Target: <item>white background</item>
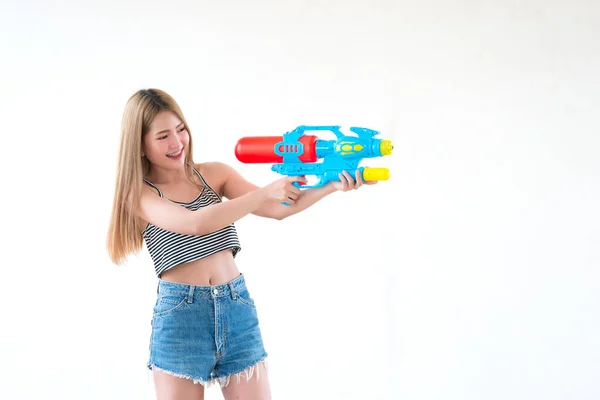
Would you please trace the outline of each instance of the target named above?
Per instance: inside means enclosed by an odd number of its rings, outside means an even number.
[[[275,399],[405,399],[409,400],[600,399],[600,157],[599,115],[600,99],[600,7],[596,1],[388,1],[65,1],[57,2],[4,0],[0,9],[0,126],[2,130],[2,189],[0,399],[152,399],[154,386],[145,367],[156,281],[146,250],[119,267],[111,264],[104,247],[114,185],[121,115],[127,98],[140,88],[158,87],[172,94],[180,104],[194,134],[196,161],[218,160],[228,163],[261,186],[279,178],[267,165],[243,165],[235,159],[233,149],[240,136],[279,135],[303,124],[361,126],[379,130],[396,145],[393,156],[361,164],[390,167],[393,179],[352,193],[336,193],[298,216],[279,222],[250,216],[237,223],[243,247],[237,259],[259,309],[265,343],[270,356],[272,390]],[[206,399],[222,398],[218,388],[208,389]]]

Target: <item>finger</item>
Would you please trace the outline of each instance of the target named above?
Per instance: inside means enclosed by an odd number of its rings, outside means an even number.
[[[350,189],[354,189],[355,185],[355,181],[348,172],[344,170],[343,173],[344,175],[347,179],[349,186]]]
[[[364,182],[362,178],[362,175],[360,171],[358,170],[357,169],[355,173],[356,179],[356,184],[355,189],[359,188]]]
[[[302,181],[292,181],[294,182],[289,182],[285,184],[284,190],[289,191],[298,191],[302,190],[300,188],[302,184]],[[298,182],[300,183],[295,183]]]
[[[345,170],[344,169],[340,175],[341,176],[340,180],[341,179],[343,183],[349,183],[349,181],[348,176]]]
[[[342,191],[347,191],[348,189],[348,182],[346,178],[342,173],[338,174],[338,175],[342,184]]]
[[[301,191],[302,190],[294,186],[292,186],[289,191],[297,196],[300,194]]]
[[[295,197],[288,190],[284,190],[281,194],[279,198],[278,196],[279,201],[284,202],[288,202],[288,200],[295,200]]]

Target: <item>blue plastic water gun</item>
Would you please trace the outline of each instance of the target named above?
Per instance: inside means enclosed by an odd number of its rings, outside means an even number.
[[[392,155],[393,145],[391,141],[375,138],[380,132],[374,130],[358,127],[351,127],[350,130],[357,135],[353,136],[343,134],[340,130],[340,126],[310,126],[302,125],[290,132],[286,132],[283,136],[258,136],[241,138],[236,145],[235,153],[238,160],[245,163],[275,163],[271,169],[280,174],[288,176],[297,176],[316,175],[320,180],[312,186],[293,183],[302,189],[320,187],[331,181],[340,181],[338,174],[345,170],[354,177],[356,170],[360,171],[363,181],[377,181],[386,180],[390,178],[389,168],[371,168],[358,166],[363,159]],[[306,131],[332,131],[336,136],[337,140],[324,140],[312,135],[305,135]]]

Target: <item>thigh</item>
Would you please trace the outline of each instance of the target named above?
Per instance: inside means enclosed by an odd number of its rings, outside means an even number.
[[[252,370],[252,376],[250,377],[250,371],[244,371],[238,379],[235,375],[230,377],[228,384],[221,389],[225,400],[270,400],[271,398],[270,388],[267,371],[263,362],[259,362]]]
[[[186,378],[181,378],[159,371],[161,370],[153,369],[153,375],[156,397],[157,400],[204,400],[204,388],[201,384],[195,383],[191,380]]]

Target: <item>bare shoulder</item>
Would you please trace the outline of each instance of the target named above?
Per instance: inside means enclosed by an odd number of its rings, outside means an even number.
[[[211,163],[198,164],[199,170],[203,169],[205,178],[209,184],[218,193],[221,198],[233,199],[237,198],[257,189],[258,186],[248,181],[235,169],[233,167],[221,162],[209,162]],[[214,182],[214,187],[212,182]]]
[[[193,165],[212,188],[215,191],[222,197],[223,195],[223,189],[229,175],[233,171],[232,167],[223,162],[215,161],[209,161],[211,162],[197,163]]]

